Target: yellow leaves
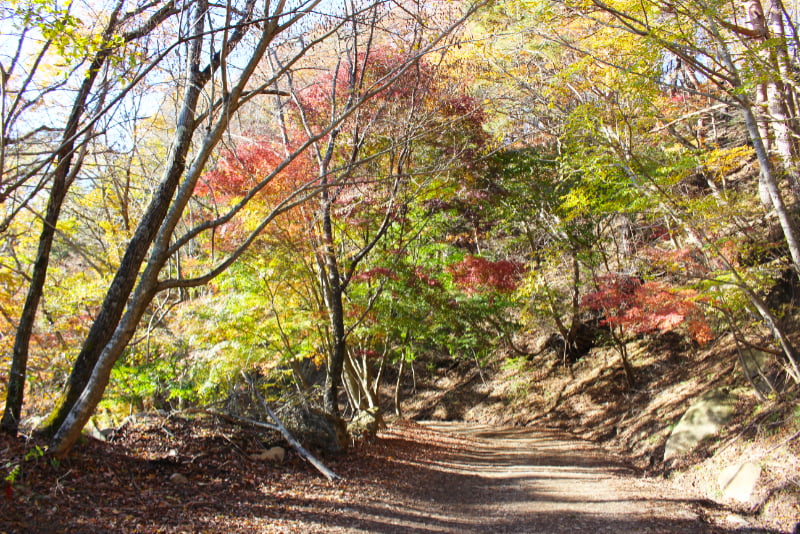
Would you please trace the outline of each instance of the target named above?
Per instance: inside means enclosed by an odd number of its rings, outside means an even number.
[[[588,212],[589,206],[591,206],[592,202],[587,193],[587,191],[581,188],[572,188],[570,192],[562,197],[562,203],[561,207],[570,214],[568,218],[571,219],[582,215]]]
[[[717,178],[722,178],[741,167],[744,162],[754,158],[754,150],[748,146],[741,146],[731,148],[717,149],[710,152],[706,155],[706,159],[704,163],[706,169],[710,172]]]

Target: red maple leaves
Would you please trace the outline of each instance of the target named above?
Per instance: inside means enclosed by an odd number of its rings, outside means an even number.
[[[692,339],[701,346],[714,339],[711,329],[697,303],[697,293],[690,289],[676,289],[662,282],[650,281],[646,282],[637,277],[621,274],[608,274],[598,279],[598,289],[584,296],[581,302],[585,308],[605,313],[605,324],[629,330],[637,334],[672,331],[685,324]]]
[[[501,293],[510,293],[518,287],[525,266],[521,263],[508,260],[491,261],[478,256],[467,256],[465,259],[448,267],[448,271],[452,276],[455,284],[469,294],[485,291],[495,291]]]

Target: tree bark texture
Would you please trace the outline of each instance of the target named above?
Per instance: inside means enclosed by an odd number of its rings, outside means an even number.
[[[175,139],[160,191],[138,229],[147,238],[135,244],[138,252],[138,245],[153,243],[150,256],[137,284],[135,270],[123,280],[125,287],[137,285],[132,297],[126,298],[127,308],[107,341],[102,347],[92,368],[89,378],[71,409],[67,410],[50,443],[50,452],[57,457],[63,457],[75,442],[101,399],[110,378],[111,370],[132,338],[141,318],[160,289],[159,276],[171,255],[170,243],[176,227],[192,195],[198,179],[227,128],[232,117],[241,104],[245,87],[274,37],[287,26],[278,26],[278,15],[269,22],[262,24],[259,38],[241,71],[213,126],[209,127],[198,148],[192,163],[181,183],[186,165],[186,158],[194,131],[196,111],[201,90],[211,77],[219,56],[214,56],[206,69],[200,70],[205,35],[203,22],[209,5],[206,0],[195,2],[192,24],[192,33],[187,60],[187,84]],[[242,16],[242,23],[223,47],[228,48],[231,43],[240,41],[251,15],[256,0],[250,0]]]
[[[6,405],[0,426],[3,431],[13,435],[17,433],[24,395],[24,388],[26,379],[30,342],[49,267],[51,251],[62,206],[74,177],[81,165],[83,158],[79,155],[74,165],[78,129],[85,112],[87,102],[101,70],[114,49],[106,46],[96,54],[77,93],[56,154],[57,165],[53,175],[51,189],[39,239],[36,257],[23,309],[16,330],[7,393]],[[110,38],[116,30],[119,10],[123,6],[121,1],[110,17],[103,34],[104,39]]]
[[[199,69],[205,13],[204,2],[196,2],[192,25],[193,35],[189,50],[187,80],[183,103],[174,140],[160,187],[147,210],[126,250],[125,254],[108,290],[101,309],[90,330],[74,365],[65,394],[46,423],[44,430],[48,436],[52,436],[51,451],[57,457],[65,455],[78,436],[91,412],[86,413],[90,406],[92,411],[102,395],[108,380],[102,362],[115,361],[114,353],[122,341],[128,342],[138,323],[128,324],[145,310],[130,307],[122,320],[122,314],[138,277],[139,270],[166,214],[184,170],[194,128],[194,119],[201,88]],[[83,409],[73,410],[82,403]]]

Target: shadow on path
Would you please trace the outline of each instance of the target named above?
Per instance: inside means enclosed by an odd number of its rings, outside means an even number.
[[[727,530],[704,523],[698,512],[703,503],[674,494],[670,482],[639,479],[624,463],[591,445],[559,434],[519,428],[497,428],[461,423],[423,422],[428,430],[457,436],[461,443],[447,452],[411,460],[402,458],[403,472],[411,479],[427,481],[418,487],[399,482],[394,491],[397,502],[357,502],[338,515],[319,518],[321,532],[426,533],[706,533],[746,532],[742,530]]]

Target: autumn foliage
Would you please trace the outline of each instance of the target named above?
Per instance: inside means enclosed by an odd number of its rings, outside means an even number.
[[[219,203],[242,197],[255,189],[259,183],[269,177],[284,160],[284,149],[276,142],[267,138],[255,137],[251,140],[239,144],[233,149],[223,149],[214,168],[202,176],[195,189],[196,194],[202,197],[213,199]],[[270,180],[269,185],[264,191],[265,195],[281,198],[304,184],[310,175],[307,158],[299,157],[287,165],[281,173]]]
[[[455,284],[469,294],[481,292],[494,291],[501,293],[509,293],[517,289],[525,267],[520,263],[508,260],[491,261],[477,256],[467,256],[465,259],[448,267],[448,271],[452,276]]]
[[[612,327],[617,327],[638,334],[673,331],[685,325],[692,340],[702,346],[713,339],[713,334],[697,303],[697,294],[694,290],[672,288],[663,282],[650,281],[646,282],[637,277],[621,274],[608,274],[598,279],[598,289],[584,296],[582,301],[583,307],[605,314],[604,323]]]

